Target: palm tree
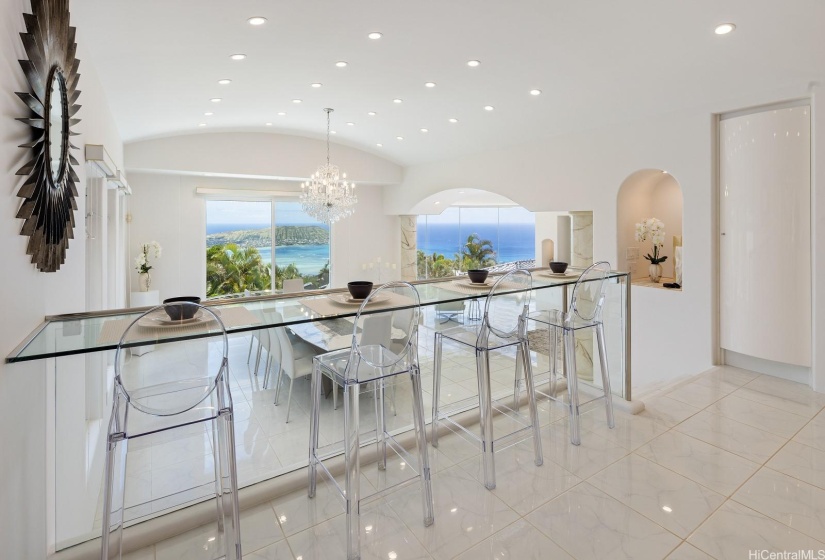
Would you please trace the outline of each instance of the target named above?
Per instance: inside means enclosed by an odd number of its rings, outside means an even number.
[[[257,248],[253,247],[239,248],[235,243],[229,243],[225,245],[215,245],[207,249],[207,296],[241,293],[247,290],[254,291],[266,290],[271,288],[271,273],[270,266],[264,263]]]
[[[464,269],[482,268],[491,266],[495,264],[495,250],[494,252],[492,241],[486,239],[482,240],[478,234],[474,233],[468,236],[467,241],[463,247],[459,256]]]

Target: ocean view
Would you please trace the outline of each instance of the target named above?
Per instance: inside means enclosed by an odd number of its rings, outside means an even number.
[[[535,228],[533,224],[526,223],[476,224],[456,224],[439,224],[419,225],[417,240],[418,248],[428,254],[439,253],[450,259],[457,253],[470,234],[476,233],[483,239],[490,239],[496,252],[496,261],[500,263],[533,259],[535,255]],[[278,266],[283,267],[293,263],[303,275],[316,274],[329,260],[329,244],[295,244],[276,247],[276,259]],[[269,224],[244,224],[207,224],[207,235],[238,231],[270,228]],[[263,261],[271,264],[272,258],[270,246],[258,246]],[[286,225],[304,226],[307,224],[282,224]]]
[[[535,225],[530,223],[442,224],[434,224],[422,225],[420,222],[417,237],[417,247],[428,255],[436,252],[450,259],[460,250],[469,235],[476,233],[483,239],[490,240],[496,253],[496,262],[501,263],[522,260],[535,259]]]

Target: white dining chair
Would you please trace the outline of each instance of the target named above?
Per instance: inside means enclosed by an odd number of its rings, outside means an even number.
[[[303,278],[296,278],[294,279],[285,279],[283,282],[283,286],[282,293],[292,293],[304,291],[304,286],[305,282]]]
[[[308,343],[290,337],[286,327],[278,326],[267,329],[269,338],[272,342],[270,347],[272,360],[268,360],[264,386],[267,386],[270,375],[272,369],[277,367],[274,404],[279,405],[280,392],[282,387],[283,374],[289,378],[289,384],[287,400],[287,413],[285,423],[289,422],[292,392],[295,379],[305,377],[311,374],[313,357],[321,352]],[[266,314],[268,322],[279,323],[283,321],[281,314],[276,312]]]

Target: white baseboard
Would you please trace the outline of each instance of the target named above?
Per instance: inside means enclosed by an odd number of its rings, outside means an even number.
[[[773,376],[811,386],[812,382],[812,371],[810,367],[800,366],[767,360],[723,349],[723,362],[724,364],[755,372]]]

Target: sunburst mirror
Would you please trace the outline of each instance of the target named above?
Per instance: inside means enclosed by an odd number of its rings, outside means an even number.
[[[64,262],[69,242],[73,237],[75,218],[78,176],[72,167],[79,164],[69,151],[78,148],[71,143],[70,138],[77,135],[71,128],[80,121],[74,117],[81,106],[76,103],[81,92],[77,90],[79,61],[76,57],[75,28],[70,26],[68,0],[31,0],[32,14],[23,14],[27,32],[20,34],[28,59],[19,61],[30,86],[30,93],[16,93],[30,110],[29,116],[17,119],[31,126],[32,136],[31,141],[20,146],[31,151],[31,159],[18,170],[17,174],[27,176],[17,195],[24,199],[16,217],[25,220],[20,233],[29,237],[26,252],[40,271],[56,272]]]

